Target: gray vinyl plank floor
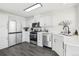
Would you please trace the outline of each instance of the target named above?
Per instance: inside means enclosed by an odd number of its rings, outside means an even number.
[[[43,47],[40,47],[36,45],[24,42],[25,43],[18,44],[11,47],[0,50],[0,56],[58,56],[58,54],[54,51],[51,50],[51,49]]]

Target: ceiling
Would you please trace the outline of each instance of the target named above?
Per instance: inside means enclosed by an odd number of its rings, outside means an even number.
[[[7,12],[21,16],[26,17],[32,16],[35,15],[42,13],[44,13],[50,11],[59,10],[60,9],[67,8],[71,7],[75,5],[74,3],[66,3],[68,4],[62,3],[42,3],[43,7],[38,8],[29,12],[24,11],[24,9],[36,3],[0,3],[0,11],[4,11]]]

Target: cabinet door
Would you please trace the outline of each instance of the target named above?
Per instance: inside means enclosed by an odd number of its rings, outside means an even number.
[[[22,33],[17,33],[17,34],[16,38],[17,36],[16,40],[17,44],[22,42]]]
[[[30,42],[30,32],[23,31],[22,34],[22,42]]]
[[[52,45],[51,40],[51,34],[48,34],[47,39],[48,43],[48,47],[50,47],[50,49]]]
[[[26,32],[25,35],[27,43],[28,42],[30,42],[30,32]]]
[[[9,46],[11,46],[16,44],[16,34],[9,34]]]
[[[64,48],[63,37],[58,35],[54,35],[53,38],[54,38],[53,45],[53,50],[55,50],[59,55],[63,56],[64,52]]]
[[[42,35],[42,33],[37,33],[37,45],[43,47]]]
[[[66,45],[66,49],[65,53],[66,51],[66,56],[79,56],[79,47],[78,46]]]

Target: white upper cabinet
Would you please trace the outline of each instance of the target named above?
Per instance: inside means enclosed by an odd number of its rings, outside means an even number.
[[[40,26],[44,26],[42,27],[47,26],[45,27],[50,26],[51,26],[52,22],[51,16],[38,15],[39,16],[35,16],[33,20],[33,22],[40,22]]]

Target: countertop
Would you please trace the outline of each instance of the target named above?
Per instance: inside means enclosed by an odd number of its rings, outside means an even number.
[[[73,35],[75,36],[64,36],[64,44],[75,46],[79,47],[79,36]]]
[[[59,33],[60,34],[55,34],[64,38],[64,40],[63,38],[64,44],[68,45],[75,46],[79,47],[79,35],[63,35]]]
[[[65,35],[59,34],[59,35],[64,37],[64,44],[68,45],[75,46],[79,47],[79,35]]]

